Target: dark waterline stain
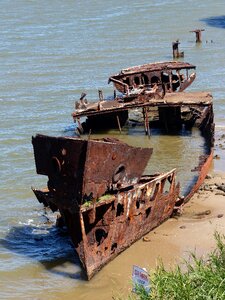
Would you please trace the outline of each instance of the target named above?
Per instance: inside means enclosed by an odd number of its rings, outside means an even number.
[[[214,16],[207,18],[206,18],[199,20],[204,22],[209,26],[219,28],[225,29],[225,15],[221,16]]]

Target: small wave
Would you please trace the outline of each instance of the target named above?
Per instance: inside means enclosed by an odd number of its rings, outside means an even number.
[[[215,127],[221,129],[225,129],[225,124],[216,124]]]
[[[28,221],[27,222],[23,222],[19,221],[19,225],[26,225],[27,226],[34,225],[34,220],[32,219],[28,219]]]
[[[74,124],[69,125],[64,128],[64,132],[73,131],[75,131],[77,127],[77,126],[74,122]]]
[[[39,235],[44,235],[49,233],[49,231],[45,229],[33,229],[32,232],[32,234]]]

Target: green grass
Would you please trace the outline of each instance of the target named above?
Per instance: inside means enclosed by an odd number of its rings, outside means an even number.
[[[221,300],[225,299],[225,236],[216,232],[214,235],[216,242],[216,249],[208,255],[207,261],[202,258],[197,258],[195,254],[190,254],[190,261],[185,261],[184,265],[181,270],[180,265],[171,270],[167,271],[161,261],[154,273],[150,275],[151,287],[151,291],[148,295],[144,290],[139,287],[137,294],[133,294],[129,296],[129,300],[134,299],[147,300],[151,299],[158,300],[200,300],[206,299]]]

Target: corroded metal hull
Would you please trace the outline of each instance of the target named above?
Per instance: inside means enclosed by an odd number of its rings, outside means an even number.
[[[172,215],[176,202],[179,196],[179,185],[175,186],[175,170],[155,177],[146,177],[134,186],[127,190],[121,191],[114,195],[108,195],[99,199],[95,202],[89,204],[85,203],[78,209],[60,209],[61,215],[67,227],[75,248],[86,274],[88,280],[106,264],[137,240],[167,219]],[[37,190],[33,190],[39,200],[49,206],[54,202],[49,192]]]
[[[151,155],[152,149],[135,148],[116,141],[87,141],[69,138],[55,138],[39,135],[33,138],[33,143],[37,172],[48,176],[50,182],[45,190],[33,190],[38,200],[53,210],[59,210],[63,221],[67,227],[72,240],[88,279],[89,279],[107,263],[141,237],[170,217],[173,211],[179,195],[179,184],[175,185],[175,169],[165,174],[149,176],[140,176]],[[77,158],[83,158],[86,163],[78,163]],[[79,183],[76,174],[79,169],[80,174]],[[119,167],[113,168],[115,160]],[[104,174],[105,180],[99,175]],[[101,157],[101,163],[97,160]],[[100,171],[97,173],[97,166]],[[94,192],[90,195],[91,189]]]
[[[32,138],[37,173],[48,176],[48,189],[54,196],[56,203],[60,207],[67,208],[76,207],[101,196],[108,192],[116,191],[118,189],[138,182],[152,154],[152,148],[131,147],[126,144],[115,139],[87,140],[77,138],[63,137],[51,137],[42,135],[38,135]]]

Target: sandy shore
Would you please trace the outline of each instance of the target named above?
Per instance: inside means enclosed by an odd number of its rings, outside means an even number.
[[[154,240],[158,236],[164,236],[164,239],[160,243],[162,247],[168,242],[179,249],[178,253],[174,252],[174,256],[183,258],[189,256],[190,251],[194,251],[199,255],[205,255],[215,247],[214,235],[215,231],[225,234],[225,173],[221,174],[212,174],[208,175],[204,183],[198,191],[184,207],[183,207],[181,216],[172,218],[155,230],[153,233],[155,235]],[[150,238],[151,240],[152,234]]]

